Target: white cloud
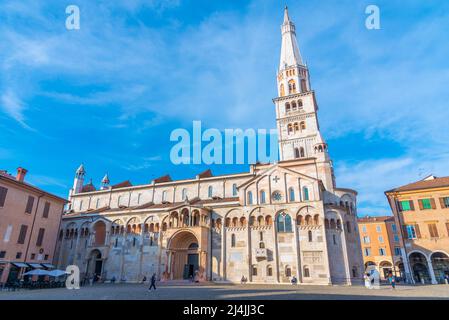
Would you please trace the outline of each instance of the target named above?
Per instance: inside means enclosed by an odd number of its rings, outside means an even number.
[[[9,89],[1,95],[0,103],[0,107],[2,108],[4,112],[19,123],[21,124],[21,126],[29,130],[34,130],[28,126],[25,122],[24,112],[26,108],[26,106],[22,100],[18,97],[14,91]]]

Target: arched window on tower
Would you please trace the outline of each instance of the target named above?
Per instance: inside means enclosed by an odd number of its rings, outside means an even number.
[[[294,80],[291,80],[288,82],[289,94],[292,94],[296,93],[296,84]]]
[[[299,148],[294,148],[294,152],[295,158],[300,158],[300,153]]]
[[[307,92],[306,80],[305,79],[301,79],[301,92]]]
[[[305,130],[306,129],[306,125],[305,121],[302,121],[301,120],[300,125],[301,130]]]
[[[300,110],[303,106],[303,101],[302,100],[298,100],[298,108],[300,108]]]
[[[291,107],[290,103],[287,102],[285,105],[285,112],[288,113],[291,111]]]
[[[296,121],[294,124],[294,130],[295,132],[299,131],[299,125]]]
[[[283,96],[285,96],[285,91],[284,86],[282,83],[280,86],[280,94],[281,98]]]
[[[309,230],[308,233],[308,241],[311,242],[313,241],[313,235],[311,230]]]
[[[293,132],[293,125],[292,124],[288,124],[287,128],[288,130],[288,134],[289,134]]]
[[[291,106],[292,104],[292,111],[296,111],[297,109],[297,105],[295,101],[292,101]]]
[[[236,239],[235,234],[232,234],[231,237],[231,247],[235,247],[236,245]]]

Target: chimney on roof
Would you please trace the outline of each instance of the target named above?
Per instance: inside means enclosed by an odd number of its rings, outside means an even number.
[[[20,167],[16,169],[18,170],[17,171],[16,180],[20,182],[24,182],[25,177],[28,171],[24,168]]]

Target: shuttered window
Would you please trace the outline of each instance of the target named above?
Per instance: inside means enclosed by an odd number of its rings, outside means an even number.
[[[50,204],[49,202],[45,202],[43,213],[43,217],[46,218],[48,218],[49,214]]]
[[[5,203],[7,193],[8,189],[4,187],[1,187],[0,185],[0,207],[3,207]]]
[[[25,213],[31,214],[32,212],[34,201],[34,197],[30,196],[29,195],[25,211]]]
[[[419,201],[418,199],[420,210],[425,210],[434,209],[436,208],[434,199],[420,199]]]
[[[432,223],[433,224],[428,224],[429,233],[431,238],[437,238],[439,237],[437,228],[436,224]]]
[[[45,229],[44,228],[40,228],[39,231],[36,244],[37,246],[41,246],[42,245],[45,232]]]
[[[449,197],[442,197],[444,198],[440,198],[440,202],[441,208],[446,209],[444,208],[449,208]],[[1,205],[1,198],[0,200],[0,207]]]
[[[19,244],[24,244],[25,242],[25,240],[27,232],[28,226],[24,225],[21,225],[18,241]]]
[[[401,201],[399,202],[399,206],[401,211],[413,211],[414,209],[413,201],[409,200],[404,200],[406,201]]]

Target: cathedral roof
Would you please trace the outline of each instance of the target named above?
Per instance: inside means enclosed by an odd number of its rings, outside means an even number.
[[[161,177],[157,178],[153,180],[153,183],[157,183],[170,182],[172,181],[172,179],[168,174]]]

